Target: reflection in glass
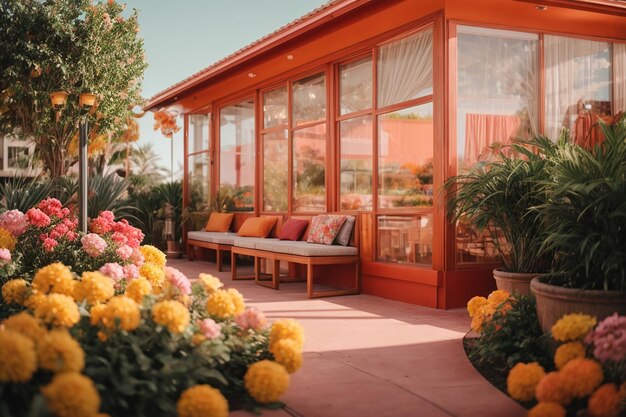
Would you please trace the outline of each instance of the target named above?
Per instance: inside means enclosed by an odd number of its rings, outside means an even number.
[[[527,139],[538,131],[538,35],[527,33],[463,26],[458,26],[458,85],[457,140],[458,168],[461,173],[479,160],[488,159],[495,150],[519,137]]]
[[[201,210],[204,208],[208,208],[209,204],[210,179],[209,172],[210,165],[208,152],[189,156],[188,161],[188,179],[190,187],[189,191],[190,201],[190,207],[195,210]]]
[[[432,102],[421,105],[381,115],[378,122],[378,200],[379,208],[416,207],[431,207],[433,203],[433,116]]]
[[[277,131],[262,136],[263,146],[263,211],[278,212],[283,211],[287,211],[288,205],[288,153],[287,130]]]
[[[428,29],[380,47],[377,66],[378,90],[378,109],[383,107],[432,94],[432,73],[433,69],[432,58],[432,29]]]
[[[293,121],[292,125],[296,126],[317,121],[325,120],[326,116],[326,92],[325,73],[320,73],[295,82],[293,83],[292,90]]]
[[[341,210],[372,210],[372,184],[373,166],[372,162],[373,152],[372,129],[372,115],[362,116],[340,122],[340,174]]]
[[[597,116],[611,115],[612,65],[611,43],[556,36],[546,35],[544,39],[545,78],[546,93],[545,97],[546,119],[545,134],[552,139],[556,140],[562,127],[569,128],[578,144],[586,145],[589,140],[596,141],[599,132],[592,132],[591,127],[596,121]]]
[[[342,115],[362,110],[370,109],[372,106],[372,57],[368,57],[340,66],[340,103]]]
[[[264,128],[269,128],[280,125],[287,124],[288,111],[287,110],[288,104],[287,87],[284,86],[263,94],[263,112]]]
[[[254,205],[255,159],[255,131],[254,100],[248,100],[233,106],[222,108],[220,112],[220,188],[226,188],[232,191],[234,208],[242,210],[252,210]]]
[[[293,139],[293,212],[326,212],[325,179],[326,139],[326,124],[320,124],[311,127],[295,131]]]
[[[426,214],[419,216],[390,216],[388,215],[378,216],[377,233],[378,232],[376,257],[377,261],[396,263],[423,264],[432,265],[433,214]]]
[[[188,127],[188,154],[209,150],[209,114],[195,114],[189,116]]]

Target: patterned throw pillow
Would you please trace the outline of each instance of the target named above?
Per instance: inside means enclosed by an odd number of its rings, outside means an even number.
[[[319,243],[329,245],[331,245],[346,219],[347,216],[343,215],[320,215],[313,217],[307,241],[308,243]]]

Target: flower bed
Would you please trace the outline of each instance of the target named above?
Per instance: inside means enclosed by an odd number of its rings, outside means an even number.
[[[497,364],[504,365],[495,379],[502,380],[506,377],[506,393],[529,409],[529,417],[575,416],[583,410],[591,417],[617,417],[626,411],[626,317],[615,314],[598,323],[594,317],[578,314],[565,315],[551,329],[552,340],[547,340],[538,327],[537,317],[528,307],[534,307],[532,298],[496,291],[488,298],[476,297],[468,302],[468,311],[472,319],[472,327],[481,336],[470,344],[469,355],[478,367]]]
[[[261,311],[246,307],[242,296],[236,289],[225,289],[217,277],[201,274],[193,285],[180,271],[166,266],[165,255],[154,247],[141,245],[141,232],[124,222],[115,222],[111,213],[104,213],[90,223],[90,233],[85,235],[76,232],[75,218],[54,201],[46,200],[31,212],[0,215],[0,257],[3,261],[2,312],[5,318],[0,328],[0,416],[39,416],[52,415],[61,417],[104,416],[226,416],[229,409],[281,406],[277,399],[288,389],[290,375],[302,365],[303,330],[294,320],[279,320],[269,327]]]

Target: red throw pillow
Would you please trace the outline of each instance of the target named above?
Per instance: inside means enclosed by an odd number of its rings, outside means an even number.
[[[306,228],[308,224],[308,220],[299,219],[295,219],[289,218],[285,223],[280,230],[277,237],[281,240],[286,240],[295,241],[299,240],[302,234]]]

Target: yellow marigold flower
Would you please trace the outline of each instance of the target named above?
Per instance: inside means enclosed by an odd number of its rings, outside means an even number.
[[[236,306],[232,296],[228,291],[224,290],[217,290],[209,295],[206,305],[206,309],[209,315],[221,318],[226,318],[231,317],[235,314]]]
[[[201,333],[196,333],[192,336],[192,340],[191,341],[193,346],[197,346],[207,340],[206,336],[205,336]]]
[[[56,373],[63,372],[80,372],[84,367],[84,353],[78,342],[72,338],[68,331],[64,329],[56,329],[49,332],[43,339],[39,341],[37,348],[39,365],[41,368],[49,370]]]
[[[100,304],[93,305],[90,310],[90,324],[94,326],[98,325],[102,320],[107,307],[106,304],[98,303]]]
[[[277,341],[285,339],[291,339],[295,341],[302,350],[304,343],[304,331],[300,324],[295,319],[282,319],[273,323],[270,333],[270,349]]]
[[[264,404],[274,402],[288,389],[289,383],[289,375],[283,366],[275,362],[267,360],[262,360],[250,366],[247,371],[244,377],[244,385],[250,395],[257,401]]]
[[[565,342],[584,338],[593,328],[597,322],[596,318],[588,315],[575,313],[573,314],[569,314],[564,316],[553,325],[551,330],[553,338],[558,341]]]
[[[152,286],[147,279],[143,277],[138,278],[134,279],[127,284],[125,292],[126,296],[132,299],[139,304],[143,303],[143,298],[147,295],[152,294]]]
[[[566,392],[573,397],[582,398],[592,393],[601,383],[604,377],[602,368],[600,364],[593,360],[585,358],[575,358],[567,363],[560,372],[561,372]]]
[[[27,337],[36,343],[45,336],[46,330],[43,326],[42,321],[25,312],[21,312],[6,319],[3,324],[6,329],[15,331]]]
[[[49,410],[57,417],[92,417],[98,412],[100,405],[100,398],[98,393],[92,380],[78,373],[61,373],[54,376],[50,384],[41,388],[42,393],[46,399]]]
[[[37,364],[34,344],[32,340],[25,336],[15,331],[6,329],[0,332],[0,382],[28,382],[37,368]]]
[[[16,243],[16,239],[11,232],[3,228],[0,228],[0,248],[4,248],[10,250],[8,251],[13,251],[15,248]]]
[[[243,296],[237,289],[231,288],[227,290],[227,291],[230,296],[235,308],[234,315],[240,314],[244,312],[246,307],[245,302]]]
[[[166,265],[166,255],[154,246],[149,245],[145,245],[140,247],[140,251],[143,255],[146,263],[152,263],[162,268]]]
[[[203,287],[206,293],[209,294],[214,292],[218,290],[224,286],[220,279],[214,276],[209,274],[201,273],[199,276],[199,282]]]
[[[58,326],[73,327],[80,319],[80,315],[78,307],[72,298],[66,295],[53,293],[46,296],[36,308],[35,311],[35,316],[41,318],[44,322]]]
[[[581,357],[585,357],[585,349],[584,345],[580,342],[570,342],[562,345],[558,347],[555,353],[554,359],[555,365],[559,370],[563,368],[569,361],[575,358]]]
[[[471,329],[479,333],[483,332],[483,327],[485,323],[489,322],[492,318],[497,306],[488,302],[481,307],[477,309],[476,313],[472,319],[471,325]]]
[[[34,290],[33,289],[30,296],[28,296],[24,302],[24,306],[31,310],[35,310],[45,299],[46,301],[46,295],[45,295],[38,291]]]
[[[35,274],[32,283],[32,288],[44,294],[55,293],[73,296],[74,283],[74,279],[70,269],[63,264],[58,262],[56,263],[50,264],[38,270]]]
[[[496,290],[491,293],[488,297],[487,301],[491,304],[496,307],[506,301],[511,297],[510,293],[504,290]]]
[[[139,268],[139,272],[140,276],[148,280],[152,286],[153,290],[160,289],[164,282],[165,278],[165,274],[163,268],[153,263],[146,262]]]
[[[511,397],[519,401],[532,401],[535,397],[535,389],[539,382],[545,375],[544,369],[536,362],[526,364],[522,363],[516,364],[511,370],[507,378],[507,391]]]
[[[467,310],[469,314],[470,317],[474,317],[479,310],[480,309],[488,302],[486,298],[481,296],[476,296],[469,300],[467,304]]]
[[[105,302],[114,296],[114,281],[108,277],[99,272],[95,271],[96,272],[83,272],[80,287],[76,292],[76,296],[80,296],[82,298],[77,298],[77,301],[86,300],[88,304],[93,305]]]
[[[623,399],[615,384],[609,383],[601,386],[592,394],[588,401],[588,412],[594,417],[618,417],[620,413],[620,403]]]
[[[139,307],[136,302],[130,298],[123,296],[115,296],[107,303],[101,319],[104,326],[110,329],[114,329],[116,326],[116,321],[119,321],[119,328],[125,331],[131,331],[135,329],[139,326],[141,317]]]
[[[566,392],[561,374],[557,372],[550,372],[541,379],[535,389],[535,395],[538,402],[551,402],[558,403],[565,406],[569,404],[572,399],[568,392]]]
[[[21,305],[25,302],[27,295],[28,286],[26,281],[22,279],[12,279],[4,284],[2,287],[2,296],[5,303],[10,304],[12,303]]]
[[[218,390],[208,385],[196,385],[184,391],[181,395],[177,403],[176,408],[178,417],[228,417],[228,402]]]
[[[528,411],[528,417],[566,417],[566,411],[564,407],[557,403],[549,402],[541,402]]]
[[[288,373],[293,373],[301,367],[303,359],[301,347],[298,342],[292,339],[281,339],[274,343],[271,348],[271,352],[274,356],[276,362],[284,366]]]
[[[156,324],[167,327],[171,333],[181,333],[185,331],[190,321],[190,315],[188,310],[184,305],[177,301],[169,300],[156,303],[152,308],[152,318]]]

